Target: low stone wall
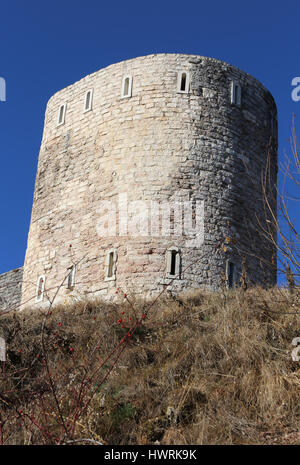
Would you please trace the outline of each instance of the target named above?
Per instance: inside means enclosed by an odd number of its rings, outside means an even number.
[[[21,296],[22,285],[23,273],[23,267],[21,267],[16,269],[0,275],[0,312],[10,309],[15,308],[20,304]]]

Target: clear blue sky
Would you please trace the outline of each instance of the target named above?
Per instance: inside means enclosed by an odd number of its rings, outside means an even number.
[[[127,0],[119,1],[89,0],[13,1],[3,0],[0,6],[0,77],[5,78],[7,85],[7,102],[0,102],[0,151],[1,159],[0,182],[0,273],[23,265],[30,219],[35,177],[46,103],[54,93],[90,73],[115,62],[152,53],[186,53],[214,57],[230,63],[258,78],[272,93],[277,103],[279,115],[279,155],[282,159],[283,149],[289,150],[290,125],[292,113],[300,113],[300,102],[294,102],[291,98],[291,79],[300,75],[300,4],[295,1],[276,2],[270,1],[204,1],[152,0],[148,2]]]

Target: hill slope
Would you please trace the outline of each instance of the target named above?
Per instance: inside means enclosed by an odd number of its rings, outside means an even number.
[[[149,308],[149,304],[132,301],[120,293],[120,304],[106,304],[99,302],[72,302],[49,310],[48,314],[30,310],[20,313],[0,316],[0,330],[6,339],[8,347],[8,359],[0,377],[0,441],[6,444],[59,444],[81,439],[83,443],[88,439],[107,444],[246,444],[299,444],[300,394],[300,362],[293,362],[291,356],[291,340],[300,335],[300,316],[290,312],[299,312],[299,294],[289,295],[283,290],[264,290],[257,288],[245,291],[239,290],[214,293],[199,291],[186,294],[179,298],[168,297],[157,301]]]

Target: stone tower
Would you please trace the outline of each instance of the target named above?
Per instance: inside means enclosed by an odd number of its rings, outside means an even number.
[[[44,305],[55,293],[59,284],[58,301],[70,294],[80,297],[97,295],[107,299],[116,298],[116,288],[140,296],[155,296],[173,279],[170,289],[174,292],[201,287],[217,289],[225,273],[228,286],[239,282],[244,251],[248,280],[255,284],[276,284],[276,272],[266,264],[276,260],[276,252],[263,238],[255,223],[255,217],[265,222],[261,194],[261,175],[266,163],[268,146],[271,153],[271,179],[275,185],[277,174],[277,110],[272,96],[262,84],[248,74],[230,65],[215,59],[193,55],[171,54],[158,54],[127,60],[104,68],[58,92],[48,102],[39,158],[29,236],[23,273],[22,306],[32,304]],[[216,246],[225,235],[235,238],[226,252]]]

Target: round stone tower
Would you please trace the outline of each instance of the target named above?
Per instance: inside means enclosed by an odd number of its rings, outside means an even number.
[[[238,285],[243,263],[250,283],[266,285],[276,284],[276,270],[267,264],[276,263],[276,252],[264,238],[257,221],[264,225],[266,221],[261,192],[261,175],[266,165],[268,151],[271,157],[270,183],[276,186],[277,168],[277,114],[275,102],[268,90],[249,74],[216,59],[192,55],[158,54],[133,59],[111,65],[86,77],[55,94],[48,102],[39,159],[33,205],[23,277],[22,305],[36,304],[43,305],[58,291],[58,301],[69,296],[101,296],[106,299],[116,298],[118,287],[127,293],[147,297],[156,295],[172,280],[169,290],[175,292],[202,287],[216,289],[226,280],[228,287]],[[226,250],[217,244],[226,237],[231,238]]]

